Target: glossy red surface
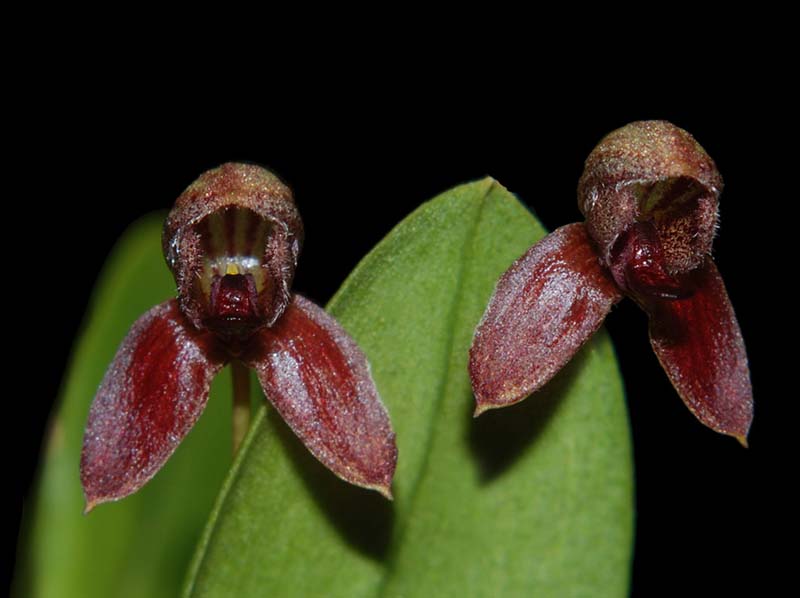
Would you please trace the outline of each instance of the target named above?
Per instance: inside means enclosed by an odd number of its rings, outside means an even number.
[[[224,364],[224,357],[215,353],[211,335],[195,331],[180,312],[176,300],[170,300],[151,309],[134,324],[120,347],[103,380],[91,408],[85,434],[81,463],[81,478],[87,503],[87,511],[100,503],[122,498],[138,490],[159,470],[192,427],[205,407],[211,380]]]
[[[597,254],[583,224],[570,224],[551,233],[518,259],[500,279],[484,316],[476,331],[470,353],[469,365],[473,388],[477,400],[476,415],[488,409],[510,405],[523,399],[543,386],[564,366],[599,327],[610,309],[622,296],[607,270],[600,265]]]
[[[670,275],[667,271],[663,251],[654,226],[649,222],[637,222],[621,234],[612,250],[610,258],[611,265],[610,270],[619,287],[629,294],[673,299],[691,295],[693,288],[686,277],[677,278]]]
[[[257,295],[252,275],[230,274],[222,276],[215,276],[212,284],[210,302],[210,314],[203,322],[205,326],[223,339],[245,340],[251,336],[264,322],[258,310]]]
[[[364,355],[353,340],[332,317],[310,301],[296,295],[274,327],[262,330],[254,341],[256,345],[242,356],[242,360],[255,369],[265,394],[287,423],[317,459],[343,479],[351,483],[376,490],[388,497],[397,457],[395,439],[387,412],[380,400]]]
[[[222,318],[230,317],[235,318],[243,318],[256,317],[256,298],[255,287],[252,281],[252,276],[236,274],[216,277],[212,287],[211,304],[211,310],[212,316]]]
[[[649,315],[651,344],[667,374],[683,400],[699,420],[716,431],[736,437],[744,444],[753,417],[753,398],[745,347],[737,320],[721,277],[713,261],[709,257],[703,267],[694,272],[693,283],[696,290],[689,298],[678,300],[650,299],[644,306]]]

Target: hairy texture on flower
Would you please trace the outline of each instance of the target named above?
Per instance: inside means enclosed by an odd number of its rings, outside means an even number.
[[[723,186],[722,179],[713,161],[689,133],[665,121],[642,121],[630,124],[607,135],[589,155],[578,188],[578,205],[585,217],[587,226],[605,264],[610,266],[612,249],[619,236],[635,222],[650,221],[656,229],[664,250],[664,267],[672,274],[688,271],[701,265],[710,251],[716,225],[718,198]]]
[[[477,327],[470,352],[470,374],[477,403],[475,416],[488,409],[506,406],[520,401],[543,386],[564,366],[599,327],[610,309],[622,296],[606,270],[599,263],[583,224],[577,223],[561,227],[532,247],[509,268],[499,281],[482,321]]]
[[[153,308],[134,323],[107,371],[90,410],[81,457],[81,478],[87,502],[86,512],[99,503],[122,498],[138,490],[160,469],[195,423],[205,407],[211,381],[225,363],[225,356],[214,351],[211,336],[187,326],[176,301],[172,299]]]
[[[313,455],[340,477],[353,484],[377,490],[391,499],[390,485],[397,458],[397,450],[387,411],[381,402],[371,377],[366,357],[357,345],[330,315],[308,300],[296,295],[275,327],[263,329],[253,351],[243,356],[245,363],[255,369],[266,396]]]
[[[196,328],[212,328],[219,334],[241,338],[253,333],[256,329],[273,324],[290,301],[290,290],[303,238],[303,227],[289,188],[270,172],[256,165],[229,163],[204,173],[180,195],[165,223],[162,239],[165,258],[177,282],[181,308]],[[238,326],[229,326],[235,320]]]
[[[81,457],[81,478],[89,512],[97,503],[120,499],[138,490],[157,473],[200,416],[206,404],[211,380],[228,361],[235,360],[255,369],[265,394],[304,444],[328,468],[345,481],[377,491],[389,498],[397,456],[394,432],[369,371],[367,360],[353,339],[321,308],[289,292],[304,231],[289,189],[267,170],[249,164],[226,164],[204,174],[179,197],[164,226],[163,245],[166,259],[178,285],[178,297],[153,308],[133,325],[110,366],[91,407]]]
[[[718,432],[734,436],[743,445],[747,445],[746,439],[753,416],[753,401],[745,345],[722,279],[710,258],[703,266],[692,273],[695,291],[690,297],[678,300],[649,299],[644,306],[650,318],[650,337],[653,348],[669,378],[686,405],[701,422]]]
[[[578,187],[578,205],[587,222],[563,227],[543,239],[513,265],[501,279],[477,330],[470,353],[470,373],[477,403],[476,413],[517,402],[546,383],[593,333],[622,293],[629,296],[649,314],[651,343],[663,367],[684,402],[702,423],[745,444],[752,417],[752,393],[745,349],[739,326],[723,283],[710,255],[717,222],[717,207],[723,181],[712,160],[689,133],[665,121],[643,121],[630,124],[607,135],[588,156]]]

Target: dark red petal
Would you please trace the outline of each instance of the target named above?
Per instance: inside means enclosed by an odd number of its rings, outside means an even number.
[[[342,479],[356,485],[376,490],[391,499],[390,488],[397,457],[395,438],[389,419],[370,374],[366,358],[355,342],[332,317],[310,301],[296,295],[273,328],[264,329],[256,340],[258,345],[251,354],[243,355],[243,361],[255,369],[265,394],[287,423],[315,457]]]
[[[581,346],[599,327],[610,309],[622,296],[609,273],[599,264],[598,257],[583,224],[578,223],[561,227],[530,248],[500,279],[484,316],[476,331],[470,353],[469,369],[477,404],[475,414],[518,402],[544,385],[568,362]]]
[[[662,365],[684,402],[700,421],[718,432],[736,437],[744,446],[753,415],[752,391],[745,348],[738,323],[721,277],[712,260],[708,258],[704,266],[698,269],[693,278],[695,292],[688,298],[677,300],[648,299],[643,305],[649,314],[651,343]]]
[[[81,463],[81,478],[87,503],[86,512],[101,503],[122,498],[136,491],[152,478],[170,456],[201,414],[206,404],[211,380],[224,364],[224,359],[215,355],[211,337],[195,330],[183,317],[174,299],[153,308],[135,322],[110,365],[91,407],[85,432]]]

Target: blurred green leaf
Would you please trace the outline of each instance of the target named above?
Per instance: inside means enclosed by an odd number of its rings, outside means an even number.
[[[173,597],[179,593],[189,560],[230,464],[230,378],[226,370],[214,381],[207,411],[161,472],[138,493],[117,503],[99,506],[88,516],[82,515],[84,503],[79,477],[79,461],[84,427],[90,404],[105,371],[130,325],[152,306],[175,294],[174,283],[161,255],[160,234],[164,214],[150,216],[134,224],[119,243],[100,276],[84,328],[74,352],[57,411],[51,419],[40,468],[36,498],[27,511],[13,594],[28,597],[88,598]]]
[[[369,356],[376,382],[391,415],[400,450],[392,502],[339,481],[312,458],[273,410],[261,412],[222,491],[188,576],[185,595],[194,597],[307,596],[440,596],[621,596],[627,594],[632,540],[632,469],[629,433],[621,383],[609,338],[601,331],[543,391],[516,406],[471,419],[474,404],[467,373],[467,353],[473,332],[500,274],[545,231],[525,208],[500,185],[489,179],[454,188],[420,208],[391,232],[355,269],[328,307]]]

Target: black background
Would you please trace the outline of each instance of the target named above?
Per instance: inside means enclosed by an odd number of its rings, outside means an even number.
[[[258,92],[231,84],[231,94],[248,94],[248,103],[196,104],[202,84],[183,94],[119,83],[108,87],[89,81],[92,92],[61,100],[19,120],[25,132],[24,163],[16,174],[24,189],[14,199],[19,229],[37,239],[18,255],[10,254],[5,287],[15,299],[11,318],[23,328],[15,335],[30,371],[13,401],[19,412],[13,424],[15,485],[12,518],[16,521],[33,478],[41,436],[97,274],[115,240],[133,220],[153,209],[166,209],[200,172],[229,160],[248,160],[268,166],[293,188],[306,227],[306,240],[294,288],[324,305],[362,256],[420,203],[457,184],[490,174],[522,199],[549,229],[580,219],[574,193],[585,157],[604,134],[637,118],[665,118],[690,131],[716,161],[727,185],[721,199],[721,224],[714,252],[739,319],[750,358],[756,409],[749,450],[701,426],[686,409],[667,380],[649,346],[645,316],[628,300],[619,305],[607,320],[625,381],[634,443],[637,521],[632,589],[635,596],[691,591],[713,595],[776,587],[787,558],[773,539],[788,523],[784,502],[789,472],[782,469],[779,424],[791,393],[774,366],[776,337],[790,333],[782,318],[791,292],[780,277],[796,269],[778,265],[778,239],[792,236],[793,208],[774,182],[789,178],[775,173],[773,137],[787,124],[780,113],[742,98],[747,86],[707,90],[667,100],[650,88],[638,98],[628,90],[597,96],[592,88],[555,99],[518,81],[489,81],[476,76],[448,90],[388,85],[351,90],[347,81],[331,80],[295,96],[265,75]]]

